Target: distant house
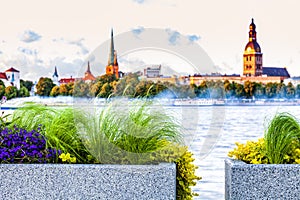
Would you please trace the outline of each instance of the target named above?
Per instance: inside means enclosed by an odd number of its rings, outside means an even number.
[[[148,78],[153,78],[160,77],[161,75],[161,65],[153,65],[149,67],[148,66],[145,70],[144,68],[144,76],[146,76]]]
[[[59,84],[65,84],[75,82],[75,78],[69,77],[71,78],[63,78],[59,80]]]
[[[10,68],[4,72],[0,72],[0,78],[4,83],[6,87],[9,86],[15,86],[19,91],[20,87],[20,72],[12,67]]]

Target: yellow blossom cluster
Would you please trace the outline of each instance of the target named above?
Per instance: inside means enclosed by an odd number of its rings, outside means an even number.
[[[243,161],[249,164],[269,164],[269,162],[268,158],[266,154],[264,138],[261,138],[256,141],[247,141],[246,144],[241,144],[243,143],[235,142],[236,146],[233,150],[228,153],[228,156],[233,158],[239,160]],[[293,141],[293,144],[291,150],[285,155],[284,156],[284,164],[300,164],[300,142],[298,141]]]
[[[64,154],[66,153],[62,153],[59,157],[62,161],[64,163],[76,163],[76,157],[71,157],[70,153]]]

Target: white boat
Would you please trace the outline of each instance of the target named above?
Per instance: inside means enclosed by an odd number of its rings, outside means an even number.
[[[214,105],[214,100],[212,99],[177,99],[175,100],[173,105],[176,106],[210,106]]]

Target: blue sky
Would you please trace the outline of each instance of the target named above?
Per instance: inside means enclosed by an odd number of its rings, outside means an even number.
[[[214,72],[219,71],[223,73],[242,73],[242,58],[243,50],[248,40],[248,29],[252,16],[257,26],[257,37],[263,53],[264,66],[287,67],[292,75],[300,75],[300,29],[298,25],[300,3],[296,0],[281,1],[277,0],[254,0],[250,1],[238,0],[213,0],[209,1],[199,0],[113,0],[109,1],[97,0],[74,1],[68,0],[61,1],[55,0],[38,1],[34,0],[21,1],[15,0],[7,1],[1,0],[0,17],[1,30],[0,39],[0,72],[10,67],[15,67],[21,71],[21,78],[34,80],[41,76],[52,76],[55,65],[61,77],[80,76],[79,71],[85,64],[87,58],[96,47],[109,39],[110,35],[110,30],[113,26],[115,35],[130,31],[139,38],[146,29],[157,28],[167,31],[169,35],[165,42],[170,45],[180,45],[180,38],[184,37],[191,41],[200,45],[207,53],[213,61],[216,67],[210,70]],[[153,59],[152,63],[145,53],[145,59],[140,52],[137,57],[131,56],[121,59],[120,68],[126,64],[164,64],[170,67],[177,65],[179,71],[185,71],[184,63],[178,64],[170,58],[166,61],[162,58]],[[92,66],[93,73],[97,75],[102,72],[99,66]],[[118,44],[114,47],[118,50]]]

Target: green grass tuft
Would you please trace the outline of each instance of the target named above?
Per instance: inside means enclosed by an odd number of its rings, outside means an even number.
[[[266,155],[268,158],[270,163],[273,164],[282,164],[284,161],[284,155],[288,154],[288,152],[290,152],[292,147],[293,141],[299,141],[300,135],[300,126],[298,121],[293,116],[288,113],[279,113],[272,119],[264,136],[266,148]]]

